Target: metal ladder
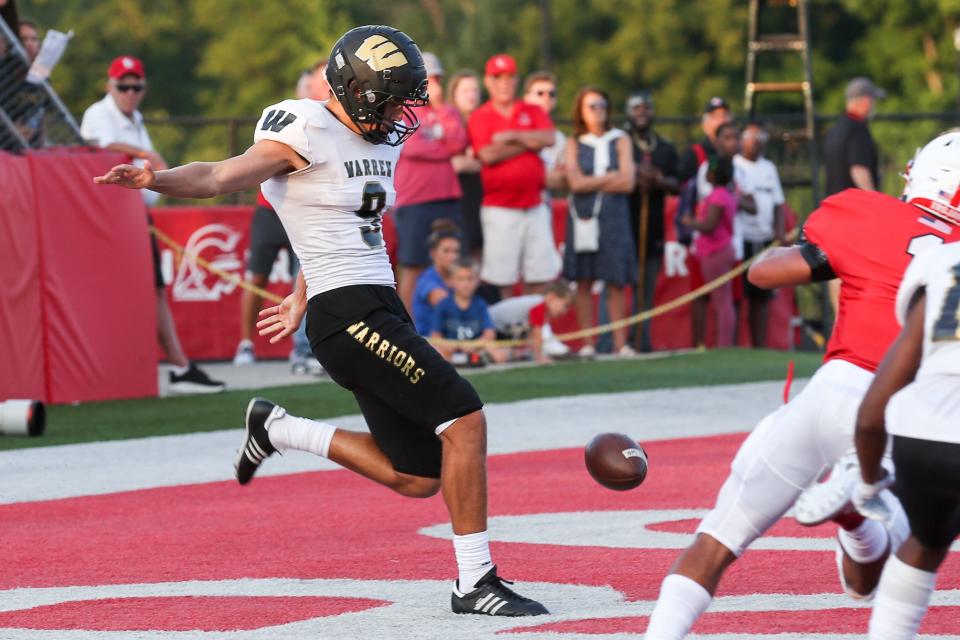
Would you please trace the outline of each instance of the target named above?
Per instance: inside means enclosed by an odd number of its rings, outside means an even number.
[[[784,186],[810,186],[815,206],[819,201],[819,163],[817,153],[811,60],[809,48],[809,32],[806,0],[750,0],[745,99],[746,110],[752,120],[757,118],[757,99],[759,94],[778,94],[801,93],[803,97],[803,127],[799,129],[786,129],[781,132],[782,139],[789,148],[805,142],[809,159],[809,176],[797,179],[784,180]],[[778,52],[795,52],[801,55],[803,70],[803,81],[758,81],[759,55]],[[762,10],[773,6],[787,6],[796,10],[796,33],[780,33],[764,34],[760,32]]]

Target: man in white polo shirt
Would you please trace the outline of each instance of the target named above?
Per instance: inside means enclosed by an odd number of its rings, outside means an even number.
[[[84,113],[81,126],[81,135],[91,144],[131,156],[137,166],[141,166],[148,160],[155,169],[166,169],[167,165],[161,155],[155,152],[138,108],[145,94],[146,84],[144,65],[140,60],[131,56],[121,56],[113,60],[108,69],[107,94],[103,99],[90,106]],[[212,380],[189,360],[182,349],[165,293],[165,284],[160,267],[159,250],[155,238],[151,235],[157,305],[158,341],[173,369],[169,374],[169,390],[178,393],[215,393],[224,391],[224,383]],[[144,202],[147,207],[156,203],[160,195],[150,190],[142,190]]]

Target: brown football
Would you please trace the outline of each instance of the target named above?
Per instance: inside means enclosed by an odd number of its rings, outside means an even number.
[[[644,481],[648,467],[646,453],[638,443],[628,436],[620,433],[603,433],[594,437],[585,448],[584,457],[588,472],[599,484],[610,489],[622,491],[636,488]]]

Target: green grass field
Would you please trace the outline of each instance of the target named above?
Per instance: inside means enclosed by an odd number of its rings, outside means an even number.
[[[478,373],[469,377],[485,402],[506,402],[533,398],[735,383],[784,379],[789,361],[794,359],[796,377],[809,377],[819,364],[822,356],[816,353],[789,353],[777,351],[719,350],[651,359],[593,362],[572,362],[546,366]],[[359,413],[352,395],[330,382],[254,390],[237,390],[214,396],[198,396],[101,402],[75,406],[48,407],[47,434],[40,438],[0,437],[0,450],[188,433],[241,427],[246,403],[251,396],[261,395],[281,404],[297,414],[317,418]]]

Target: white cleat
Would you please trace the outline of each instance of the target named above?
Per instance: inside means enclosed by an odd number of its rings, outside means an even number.
[[[851,498],[860,477],[859,463],[855,453],[851,453],[842,457],[834,466],[827,480],[808,487],[798,498],[794,506],[794,515],[797,522],[804,526],[816,526],[832,519],[843,512],[851,506]]]

